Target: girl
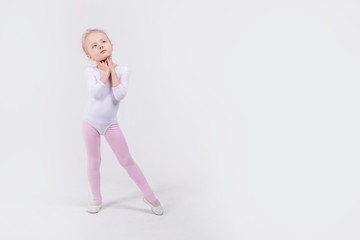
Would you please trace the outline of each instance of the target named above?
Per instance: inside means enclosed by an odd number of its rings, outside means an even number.
[[[96,62],[98,66],[90,66],[85,69],[84,74],[89,95],[88,101],[82,118],[83,135],[86,147],[88,162],[87,174],[93,197],[93,201],[89,205],[86,210],[90,213],[97,213],[102,207],[102,197],[100,191],[100,165],[101,161],[100,150],[100,143],[101,135],[103,135],[107,141],[121,166],[125,168],[128,174],[141,190],[143,194],[143,199],[151,208],[152,212],[158,215],[163,215],[163,209],[159,201],[155,196],[141,170],[131,156],[126,141],[117,121],[117,113],[120,101],[125,97],[128,87],[129,69],[125,66],[119,66],[112,61],[112,56],[113,46],[111,42],[104,31],[99,29],[87,29],[82,38],[82,47],[88,58]]]

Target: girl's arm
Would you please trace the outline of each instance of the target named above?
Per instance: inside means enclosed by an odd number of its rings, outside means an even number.
[[[127,93],[128,88],[129,70],[126,66],[122,66],[120,70],[120,77],[121,83],[119,80],[117,73],[115,69],[113,70],[115,71],[111,72],[111,76],[113,85],[112,89],[115,99],[118,101],[122,100],[126,95]]]
[[[106,93],[106,89],[105,85],[109,76],[105,76],[107,75],[105,73],[99,82],[98,83],[93,73],[92,69],[88,68],[86,68],[84,72],[84,75],[86,82],[87,87],[90,95],[94,97],[96,99],[101,99],[104,95]]]

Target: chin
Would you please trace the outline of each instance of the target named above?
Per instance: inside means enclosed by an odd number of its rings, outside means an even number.
[[[99,61],[107,60],[105,59],[108,57],[107,53],[106,55],[101,56]]]

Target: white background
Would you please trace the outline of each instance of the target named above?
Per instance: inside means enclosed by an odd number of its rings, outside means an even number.
[[[198,0],[174,1],[94,1],[2,1],[0,10],[1,84],[0,92],[1,136],[0,186],[1,196],[0,239],[7,239],[220,239],[277,240],[284,239],[344,239],[360,239],[359,147],[360,142],[359,85],[360,2],[354,0],[252,1],[202,1]],[[98,214],[89,214],[84,210],[92,197],[87,179],[87,160],[82,134],[81,119],[88,95],[83,76],[84,67],[95,64],[86,57],[81,47],[81,37],[87,28],[100,28],[106,32],[114,45],[113,59],[116,64],[128,66],[131,71],[128,94],[121,102],[118,114],[119,124],[126,137],[131,154],[145,175],[165,210],[164,216],[155,216],[142,200],[140,191],[117,161],[107,142],[102,136],[101,188],[104,206]]]

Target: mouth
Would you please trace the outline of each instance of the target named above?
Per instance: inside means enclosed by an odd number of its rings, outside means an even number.
[[[101,53],[107,52],[106,51],[106,50],[102,50]]]

